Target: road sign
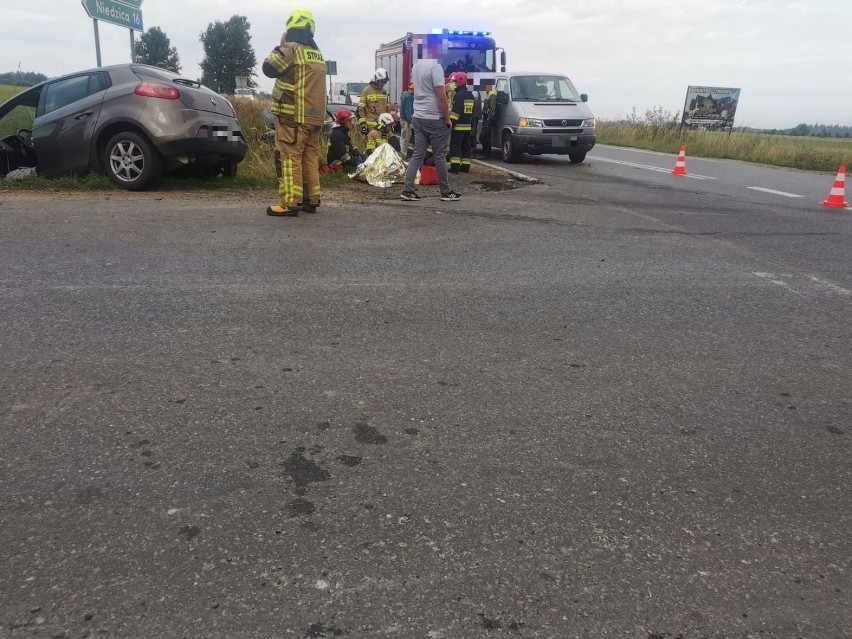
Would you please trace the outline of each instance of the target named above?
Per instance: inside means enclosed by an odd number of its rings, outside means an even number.
[[[80,0],[89,16],[94,19],[114,24],[138,31],[143,31],[144,29],[141,10],[129,6],[113,0]]]
[[[141,5],[142,4],[142,0],[117,0],[120,4],[124,4],[138,9]]]

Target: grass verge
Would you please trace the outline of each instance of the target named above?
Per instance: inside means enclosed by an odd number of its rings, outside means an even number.
[[[689,156],[730,159],[790,168],[819,171],[834,172],[842,165],[852,165],[852,139],[842,138],[817,138],[773,135],[745,132],[694,131],[680,128],[674,124],[658,125],[627,122],[599,122],[597,131],[598,143],[673,153],[677,153],[681,145],[686,145]]]

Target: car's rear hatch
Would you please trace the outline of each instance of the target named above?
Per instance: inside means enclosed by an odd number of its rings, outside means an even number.
[[[135,65],[131,68],[141,81],[158,82],[174,86],[180,93],[180,100],[188,108],[206,112],[216,113],[231,118],[235,118],[235,112],[229,101],[220,95],[195,81],[169,71],[145,65]]]

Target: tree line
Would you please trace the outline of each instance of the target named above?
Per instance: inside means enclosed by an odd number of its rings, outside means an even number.
[[[753,131],[777,135],[817,137],[824,138],[848,138],[852,137],[852,126],[842,125],[808,124],[801,123],[794,127],[787,129],[762,129]]]
[[[29,72],[16,71],[12,72],[0,73],[0,84],[4,85],[21,86],[28,87],[44,81],[48,79],[44,74]]]

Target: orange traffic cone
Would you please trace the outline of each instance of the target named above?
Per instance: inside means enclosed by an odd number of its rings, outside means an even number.
[[[686,166],[686,146],[682,145],[677,159],[676,164],[672,172],[673,175],[687,175]]]
[[[824,206],[839,208],[845,208],[849,206],[845,198],[845,180],[846,168],[845,166],[841,166],[834,182],[833,186],[827,199],[823,203]]]

